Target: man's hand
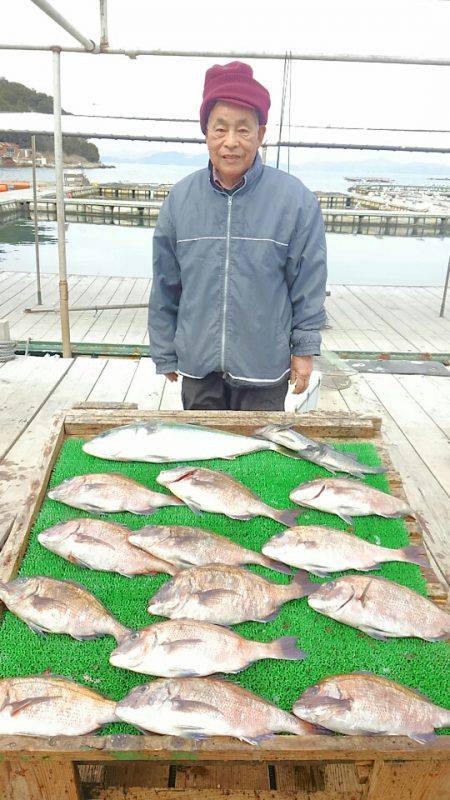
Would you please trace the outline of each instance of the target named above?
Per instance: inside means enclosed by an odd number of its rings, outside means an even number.
[[[172,382],[176,382],[178,379],[178,373],[176,372],[171,372],[166,374],[166,378],[170,381]]]
[[[313,360],[312,356],[292,356],[291,361],[290,383],[295,385],[293,391],[294,394],[299,394],[305,390],[308,386],[313,366]]]

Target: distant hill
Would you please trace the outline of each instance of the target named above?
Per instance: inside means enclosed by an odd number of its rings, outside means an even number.
[[[4,78],[0,78],[0,112],[28,112],[53,113],[53,97],[36,91],[18,82],[10,82]],[[63,137],[63,151],[66,156],[78,156],[91,163],[99,163],[99,152],[96,146],[88,142],[85,138],[77,137]],[[31,135],[23,132],[11,133],[0,130],[0,141],[7,141],[16,143],[20,147],[27,148],[31,147]],[[39,152],[52,155],[54,151],[53,135],[37,135],[36,140],[36,147]],[[71,113],[62,109],[62,115]]]

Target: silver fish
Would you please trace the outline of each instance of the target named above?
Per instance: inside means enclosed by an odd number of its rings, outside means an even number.
[[[131,533],[128,539],[130,543],[163,560],[171,563],[179,569],[215,563],[238,566],[246,564],[257,564],[279,572],[291,574],[291,570],[284,565],[250,549],[245,548],[226,537],[205,529],[186,526],[168,525],[150,525]]]
[[[389,637],[415,637],[430,641],[447,640],[450,635],[450,614],[444,611],[423,596],[406,587],[384,578],[361,575],[349,575],[323,584],[308,597],[308,604],[318,612],[338,621],[359,629],[370,636],[384,641]]]
[[[156,479],[158,483],[168,488],[172,493],[180,498],[193,512],[205,511],[223,514],[234,519],[243,520],[249,520],[257,516],[264,516],[275,520],[287,526],[295,525],[300,512],[293,509],[278,510],[264,503],[262,499],[243,484],[228,474],[220,471],[188,466],[183,466],[161,472]]]
[[[166,582],[150,600],[148,608],[149,613],[168,617],[172,619],[189,618],[225,625],[229,625],[251,620],[261,622],[267,622],[276,618],[282,605],[289,600],[301,598],[318,587],[316,583],[309,583],[305,573],[299,571],[288,585],[277,584],[242,568],[214,564],[200,567],[194,567],[181,571],[172,579]]]
[[[67,580],[58,580],[43,576],[34,576],[30,577],[20,577],[8,583],[0,582],[0,598],[11,612],[20,618],[36,633],[65,633],[78,640],[93,639],[106,635],[112,635],[118,642],[131,631],[119,623],[101,603],[83,585]]]
[[[314,727],[279,709],[265,700],[234,684],[218,678],[159,678],[148,684],[135,687],[116,707],[116,714],[122,720],[136,726],[156,733],[182,736],[196,739],[211,736],[233,736],[256,745],[263,739],[278,732],[287,732],[300,735],[314,733]]]
[[[157,463],[199,460],[216,458],[233,459],[238,456],[263,450],[272,450],[294,458],[294,453],[280,446],[257,437],[245,436],[214,428],[186,424],[155,422],[145,422],[113,428],[98,435],[83,445],[84,452],[102,458],[123,461],[140,461]]]
[[[172,575],[177,571],[174,567],[146,553],[130,544],[128,540],[130,530],[123,525],[90,518],[80,518],[54,525],[38,534],[38,540],[43,546],[72,563],[95,570],[116,572],[127,577],[135,575],[165,572]]]
[[[257,430],[254,434],[263,438],[293,450],[306,460],[325,468],[332,473],[339,472],[346,472],[356,477],[366,474],[378,474],[386,472],[386,468],[382,466],[369,466],[359,461],[354,454],[340,451],[329,445],[308,438],[287,426],[272,424]]]
[[[22,735],[51,737],[60,736],[81,736],[92,732],[106,724],[117,721],[115,713],[116,703],[105,698],[92,690],[69,679],[45,674],[26,677],[0,679],[0,735]]]
[[[436,738],[435,728],[450,727],[450,710],[438,706],[422,695],[391,680],[367,673],[356,673],[328,676],[307,689],[294,704],[293,713],[303,720],[318,724],[339,733],[354,735],[403,735],[422,743],[428,743]]]
[[[292,528],[275,535],[263,545],[262,551],[265,555],[283,562],[291,566],[301,568],[319,576],[350,569],[366,571],[377,569],[382,563],[396,561],[428,566],[428,562],[421,547],[413,545],[397,549],[379,546],[366,541],[352,534],[324,526],[312,525]]]
[[[226,628],[213,624],[187,619],[163,621],[132,633],[112,652],[109,660],[112,665],[137,672],[164,677],[204,676],[219,672],[226,673],[235,673],[244,669],[252,663],[263,658],[295,660],[301,660],[308,655],[297,647],[297,638],[288,636],[266,643],[251,641]]]
[[[128,511],[135,514],[148,515],[165,506],[180,506],[180,502],[176,497],[154,491],[126,476],[114,473],[98,473],[75,476],[66,480],[48,492],[48,497],[72,507],[95,513]]]
[[[342,478],[320,478],[301,484],[292,491],[289,496],[292,501],[300,505],[335,514],[349,524],[353,523],[352,516],[377,515],[388,518],[397,518],[413,514],[413,512],[405,502],[392,495],[386,493],[354,480]]]

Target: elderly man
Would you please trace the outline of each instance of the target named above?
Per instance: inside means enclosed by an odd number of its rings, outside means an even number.
[[[316,198],[296,177],[264,165],[257,151],[264,137],[270,101],[269,92],[253,78],[251,66],[237,61],[223,66],[215,65],[206,72],[200,120],[210,157],[209,166],[188,176],[173,187],[160,212],[153,242],[153,281],[149,306],[150,351],[158,372],[175,382],[181,374],[184,409],[283,410],[289,378],[297,394],[307,387],[312,368],[312,356],[320,353],[320,329],[325,322],[326,247],[322,215]]]

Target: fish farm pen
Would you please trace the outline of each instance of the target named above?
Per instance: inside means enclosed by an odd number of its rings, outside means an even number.
[[[1,770],[0,781],[1,797],[7,800],[22,782],[28,788],[25,796],[55,800],[167,800],[178,796],[190,800],[318,800],[407,800],[444,798],[449,774],[449,736],[443,731],[434,742],[422,744],[400,736],[277,735],[256,746],[236,739],[217,737],[195,740],[165,735],[139,734],[125,723],[113,723],[95,735],[43,738],[9,735],[0,737]],[[0,557],[0,581],[49,569],[52,574],[82,581],[94,588],[117,616],[127,623],[151,621],[144,609],[153,585],[161,585],[161,576],[129,579],[72,565],[38,547],[36,533],[58,519],[84,515],[45,498],[48,487],[77,472],[104,469],[103,462],[81,452],[81,442],[115,426],[145,421],[188,422],[248,435],[266,424],[282,422],[305,435],[334,443],[338,448],[354,450],[368,463],[384,463],[388,473],[369,478],[399,498],[405,500],[401,477],[392,465],[388,448],[380,436],[380,419],[375,416],[326,412],[299,416],[276,412],[141,412],[131,407],[101,408],[93,404],[59,413],[52,421],[27,503],[20,509]],[[327,618],[313,613],[304,599],[292,602],[292,611],[285,606],[278,619],[263,626],[246,622],[240,628],[245,637],[267,640],[291,632],[299,636],[301,645],[311,647],[306,661],[257,664],[230,679],[257,692],[259,687],[278,706],[289,707],[304,685],[329,661],[328,669],[352,664],[354,670],[375,663],[389,668],[390,674],[428,692],[442,703],[447,688],[437,678],[434,667],[446,657],[445,642],[429,643],[411,639],[380,643]],[[6,611],[0,629],[7,660],[2,667],[12,674],[22,674],[24,659],[37,671],[50,663],[55,672],[62,663],[65,675],[116,700],[130,687],[148,681],[148,676],[110,668],[107,662],[112,643],[109,637],[85,643],[51,635],[41,644],[21,621]],[[287,459],[287,472],[273,468],[282,456],[266,451],[228,462],[214,462],[215,467],[242,477],[251,486],[277,505],[286,504],[286,483],[318,473],[317,466]],[[360,534],[368,536],[375,523],[380,537],[422,546],[421,530],[415,521],[371,519],[357,521]],[[444,608],[447,594],[430,568],[390,564],[382,570],[400,569],[402,584],[414,586]],[[215,527],[253,547],[276,526],[270,519],[239,522],[215,515]],[[162,465],[107,462],[116,469],[151,482]],[[120,513],[120,521],[137,528],[147,520]],[[171,511],[162,509],[151,521],[168,522]],[[307,511],[310,516],[323,523],[321,513]],[[336,648],[336,630],[340,631],[342,647]],[[184,507],[183,513],[187,520],[193,513]],[[287,582],[286,576],[280,576],[276,582]]]
[[[386,236],[427,237],[445,237],[450,235],[450,214],[382,208],[382,204],[368,199],[362,204],[359,198],[348,193],[317,191],[316,195],[322,209],[326,232]],[[154,227],[163,201],[170,191],[170,185],[157,185],[112,184],[89,186],[67,192],[64,200],[67,221],[103,224],[115,223],[124,225]],[[32,198],[0,205],[0,221],[8,221],[19,216],[34,217],[35,210]],[[47,190],[44,196],[38,197],[36,207],[38,219],[56,221],[56,198]]]

